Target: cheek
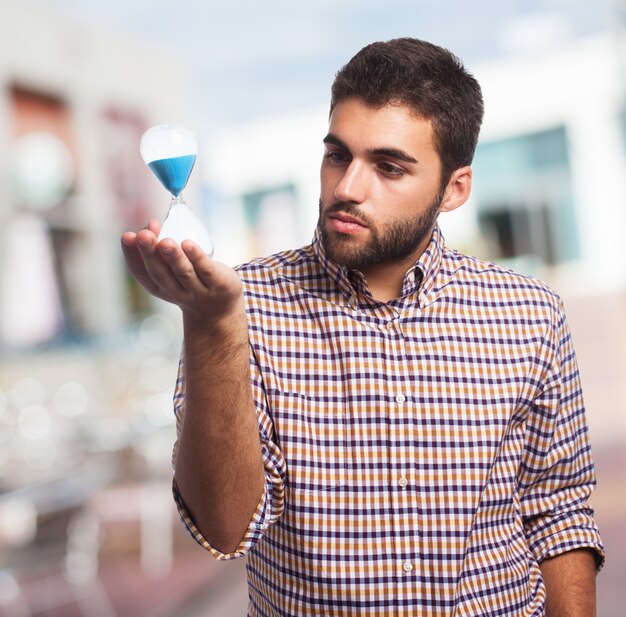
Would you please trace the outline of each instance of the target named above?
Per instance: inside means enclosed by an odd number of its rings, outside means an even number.
[[[386,187],[386,200],[389,205],[393,204],[396,210],[400,214],[407,214],[416,213],[429,205],[436,197],[438,193],[438,184],[429,178],[427,181],[399,182]]]
[[[320,170],[320,181],[322,190],[326,189],[330,181],[330,174],[328,169],[327,166],[322,163]]]
[[[330,170],[322,166],[320,174],[320,192],[327,202],[333,199],[335,188],[339,181],[336,170]]]

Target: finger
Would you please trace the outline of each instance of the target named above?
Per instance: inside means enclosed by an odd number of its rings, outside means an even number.
[[[203,283],[199,278],[193,264],[184,250],[173,240],[169,238],[164,238],[158,245],[158,250],[183,289],[192,292],[202,291]]]
[[[209,288],[213,286],[214,282],[214,260],[206,254],[200,247],[190,240],[184,240],[181,247],[192,266],[198,279],[204,286]]]
[[[146,229],[141,231],[137,235],[137,245],[143,261],[145,269],[152,282],[159,290],[172,298],[180,294],[182,286],[172,271],[164,256],[157,248],[159,243],[152,231]],[[182,253],[180,247],[174,242],[170,240],[165,240],[164,245],[169,248],[175,253]]]
[[[149,230],[158,238],[159,234],[161,230],[161,225],[159,221],[155,219],[150,219],[145,228]]]
[[[121,244],[122,250],[126,263],[128,269],[132,276],[136,278],[137,276],[141,277],[145,272],[143,261],[137,245],[137,234],[133,232],[125,232],[121,238]]]
[[[202,250],[198,245],[188,241],[184,241],[182,247],[193,266],[199,280],[203,285],[204,297],[209,299],[209,304],[214,315],[229,310],[239,302],[243,305],[243,294],[242,281],[233,269],[213,259]]]
[[[137,244],[137,234],[131,232],[127,232],[122,235],[121,242],[122,249],[127,268],[133,278],[151,294],[155,294],[159,290],[154,284],[145,267],[144,261]]]

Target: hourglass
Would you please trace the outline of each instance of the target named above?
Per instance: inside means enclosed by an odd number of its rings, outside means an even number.
[[[213,253],[213,246],[209,233],[200,220],[182,198],[181,194],[186,185],[196,160],[197,150],[197,141],[194,133],[181,124],[166,124],[152,127],[145,132],[140,141],[140,153],[145,163],[171,195],[169,209],[158,239],[171,238],[179,244],[187,238],[200,246],[211,257]]]

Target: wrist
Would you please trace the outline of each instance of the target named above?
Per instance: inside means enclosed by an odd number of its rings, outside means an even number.
[[[217,314],[199,314],[189,311],[183,311],[183,331],[186,340],[197,339],[209,339],[214,343],[220,341],[236,344],[240,340],[247,343],[248,338],[246,314],[242,296],[229,310]]]

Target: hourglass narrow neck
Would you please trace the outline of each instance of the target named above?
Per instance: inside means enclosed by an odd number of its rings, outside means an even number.
[[[170,207],[176,205],[183,205],[187,206],[187,205],[181,194],[177,194],[179,195],[171,195]]]

